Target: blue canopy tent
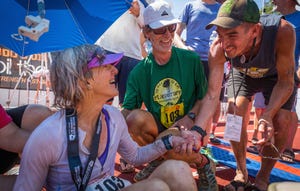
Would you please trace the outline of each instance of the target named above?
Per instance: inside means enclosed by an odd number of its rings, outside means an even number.
[[[61,50],[66,48],[88,43],[93,44],[118,17],[128,10],[131,1],[125,0],[0,0],[0,20],[2,26],[0,32],[0,45],[12,50],[21,56],[25,56],[33,54]]]

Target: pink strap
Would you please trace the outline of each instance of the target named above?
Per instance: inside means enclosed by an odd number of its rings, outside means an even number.
[[[4,127],[12,121],[12,118],[8,115],[0,103],[0,129]]]

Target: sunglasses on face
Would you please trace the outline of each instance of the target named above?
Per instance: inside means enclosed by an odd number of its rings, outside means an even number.
[[[167,30],[171,33],[173,33],[176,29],[177,24],[176,26],[176,24],[172,24],[172,25],[167,26],[156,29],[152,29],[149,25],[149,27],[153,32],[153,33],[157,35],[164,34],[168,31]]]
[[[95,67],[100,66],[105,57],[105,52],[104,50],[100,48],[96,48],[96,50],[91,55],[88,59],[88,63],[87,65],[88,69],[94,68]]]

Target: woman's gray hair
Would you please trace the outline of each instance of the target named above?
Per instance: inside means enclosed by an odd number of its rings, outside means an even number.
[[[88,85],[87,80],[93,77],[87,66],[88,62],[91,60],[93,55],[95,55],[96,51],[100,49],[102,50],[103,57],[106,55],[103,49],[96,45],[90,45],[85,45],[69,48],[60,52],[54,53],[54,58],[51,67],[50,73],[50,77],[52,89],[54,93],[54,106],[60,108],[75,108],[80,100],[85,96],[84,91],[81,85]]]

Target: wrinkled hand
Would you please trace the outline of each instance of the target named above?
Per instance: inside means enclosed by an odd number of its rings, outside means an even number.
[[[131,4],[131,7],[129,9],[129,13],[135,16],[136,17],[138,17],[140,13],[140,8],[139,4],[137,0],[133,0]]]
[[[265,118],[261,117],[258,122],[258,131],[261,135],[261,139],[258,140],[257,144],[260,148],[266,145],[269,145],[270,143],[274,143],[274,129],[272,121],[272,119]]]
[[[173,146],[175,152],[183,154],[190,154],[195,152],[199,152],[201,145],[199,140],[195,134],[191,131],[187,130],[182,130],[181,133],[181,137],[174,136],[173,138],[182,138],[180,139],[182,140],[177,142],[180,143],[175,146],[174,144]],[[183,142],[181,141],[184,140]]]
[[[178,153],[181,152],[181,148],[183,147],[186,148],[188,144],[187,143],[187,142],[183,137],[179,136],[174,136],[173,134],[172,138],[172,142],[173,150]]]
[[[194,124],[194,121],[190,119],[186,114],[184,117],[175,122],[172,126],[173,127],[177,127],[182,130],[190,129]]]

